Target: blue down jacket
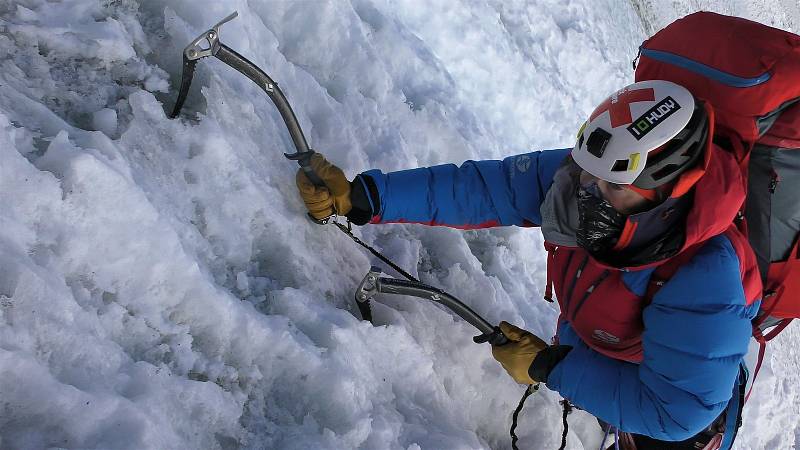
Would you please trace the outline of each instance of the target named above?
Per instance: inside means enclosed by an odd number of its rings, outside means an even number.
[[[751,334],[751,321],[758,309],[758,301],[747,307],[740,276],[739,258],[727,237],[720,235],[710,239],[653,299],[653,303],[644,309],[643,361],[639,364],[613,359],[598,353],[582,342],[566,320],[559,325],[559,343],[573,346],[572,351],[550,372],[547,385],[581,408],[623,431],[646,435],[663,440],[681,440],[689,438],[706,427],[728,406]],[[387,173],[373,170],[361,174],[374,179],[380,202],[372,208],[376,213],[372,223],[419,223],[468,229],[510,225],[521,226],[541,225],[540,209],[555,173],[570,150],[564,149],[513,156],[500,161],[468,161],[459,167],[452,164]],[[632,292],[642,292],[653,270],[627,272],[622,278]]]

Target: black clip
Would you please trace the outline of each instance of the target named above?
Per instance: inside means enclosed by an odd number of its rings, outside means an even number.
[[[489,332],[473,337],[473,341],[476,343],[484,343],[488,342],[494,346],[499,346],[508,343],[508,339],[502,332],[499,327],[494,327],[493,331]]]

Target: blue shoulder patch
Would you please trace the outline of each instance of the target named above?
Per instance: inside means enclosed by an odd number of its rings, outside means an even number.
[[[640,297],[645,295],[649,282],[655,269],[655,267],[641,270],[624,272],[622,274],[622,279],[625,285],[631,292]]]
[[[720,305],[744,306],[745,299],[739,267],[739,259],[729,239],[723,235],[718,235],[708,240],[692,258],[681,266],[673,276],[654,297],[653,303],[669,305],[676,308],[685,307],[696,309],[703,309],[705,304],[716,310]]]

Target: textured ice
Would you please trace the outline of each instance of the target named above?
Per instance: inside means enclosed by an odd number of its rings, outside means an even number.
[[[629,63],[647,34],[685,13],[702,8],[738,14],[798,32],[798,6],[792,2],[653,1],[332,1],[322,2],[17,0],[0,4],[0,420],[0,448],[195,449],[426,449],[509,448],[510,414],[522,391],[492,359],[488,347],[471,343],[475,330],[436,306],[396,297],[375,306],[376,327],[358,319],[351,294],[373,261],[338,230],[309,222],[294,187],[295,166],[280,155],[293,148],[277,112],[256,85],[216,60],[202,61],[182,117],[168,120],[179,81],[182,49],[190,40],[236,8],[240,17],[222,28],[222,40],[266,70],[285,91],[311,144],[352,175],[371,167],[391,170],[571,145],[576,129],[598,101],[633,78]],[[551,336],[558,311],[541,300],[545,262],[537,229],[503,229],[467,232],[392,224],[355,231],[424,281],[445,288],[493,322],[508,320],[544,336]],[[797,330],[791,327],[772,347],[745,416],[738,449],[784,449],[796,445],[799,408]],[[530,399],[520,425],[521,446],[557,449],[562,432],[557,394],[545,391]],[[578,411],[571,416],[570,449],[597,449],[601,436],[592,417]]]

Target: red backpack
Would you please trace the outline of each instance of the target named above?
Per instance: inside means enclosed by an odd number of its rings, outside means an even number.
[[[699,11],[674,22],[641,44],[635,76],[636,81],[660,79],[675,82],[687,88],[697,97],[709,102],[715,110],[715,143],[735,154],[747,181],[747,198],[741,213],[740,229],[745,232],[757,258],[764,289],[760,311],[753,323],[753,335],[760,347],[754,379],[762,364],[766,343],[777,335],[795,318],[800,318],[800,156],[800,36],[744,19]],[[655,284],[660,285],[676,270],[675,264],[667,264],[654,273]],[[734,431],[716,448],[730,446],[735,435]]]
[[[800,36],[744,19],[699,11],[674,22],[641,44],[635,81],[654,79],[673,81],[689,89],[694,95],[711,103],[715,110],[716,126],[715,142],[735,153],[748,180],[748,194],[743,213],[750,243],[757,256],[764,286],[761,311],[754,324],[754,336],[762,345],[783,330],[792,319],[800,317],[800,255],[797,250],[800,231]]]

